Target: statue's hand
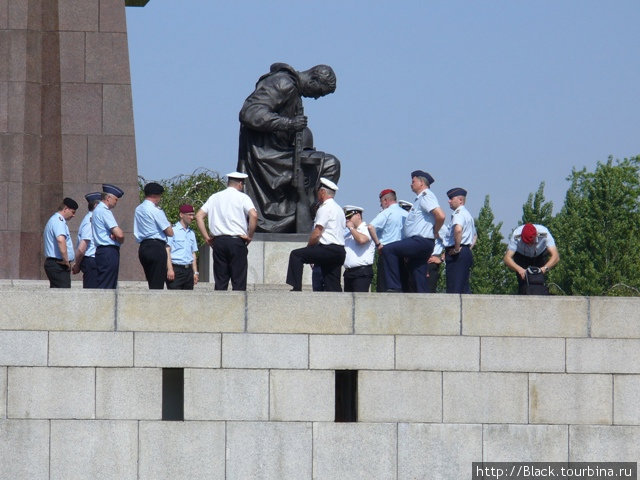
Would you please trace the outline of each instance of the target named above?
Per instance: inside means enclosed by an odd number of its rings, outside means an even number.
[[[299,115],[291,119],[289,126],[289,129],[295,131],[299,131],[304,129],[307,125],[307,117],[303,115]]]

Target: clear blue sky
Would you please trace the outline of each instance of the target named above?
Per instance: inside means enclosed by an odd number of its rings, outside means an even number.
[[[343,163],[337,202],[364,206],[367,221],[379,211],[377,193],[384,188],[395,188],[400,198],[411,201],[410,172],[419,168],[430,172],[436,179],[432,189],[447,212],[446,190],[459,185],[469,190],[467,205],[475,217],[488,194],[497,220],[504,222],[503,234],[516,225],[528,194],[544,180],[547,199],[554,201],[554,214],[561,208],[572,167],[593,169],[598,161],[640,155],[640,2],[636,0],[439,1],[423,0],[372,1],[368,0],[274,0],[270,1],[152,0],[143,8],[127,8],[129,43],[139,174],[150,180],[164,179],[205,167],[223,174],[235,170],[238,144],[238,111],[260,75],[267,72],[272,62],[287,62],[299,71],[320,63],[331,64],[337,75],[337,92],[317,100],[305,99],[305,109],[317,148],[336,155]]]

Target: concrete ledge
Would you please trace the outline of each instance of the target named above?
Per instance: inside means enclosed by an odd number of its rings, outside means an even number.
[[[567,446],[568,442],[568,425],[483,425],[483,462],[500,462],[504,461],[515,462],[566,462],[568,458]]]
[[[221,335],[212,333],[169,333],[147,332],[135,332],[134,337],[134,362],[136,367],[188,368],[220,368]]]
[[[567,372],[578,373],[640,373],[640,339],[592,339],[567,339]]]
[[[344,334],[353,332],[352,295],[338,292],[255,292],[248,296],[247,309],[247,331],[253,333],[299,333]]]
[[[590,297],[591,334],[593,337],[610,338],[640,338],[640,298],[636,297],[632,298],[608,297]]]
[[[27,288],[22,287],[15,289],[2,289],[2,307],[0,311],[0,330],[32,330],[55,331],[110,331],[114,330],[115,295],[114,291],[75,291],[71,290]]]
[[[481,339],[481,367],[481,371],[542,372],[565,372],[565,338],[533,338],[511,337],[485,337]]]
[[[581,297],[554,297],[491,295],[462,295],[462,335],[487,336],[553,337],[588,337],[588,299]]]
[[[450,336],[420,336],[398,335],[396,339],[396,363],[395,368],[399,370],[461,371],[478,371],[480,364],[480,339],[476,337]]]
[[[259,368],[304,369],[308,368],[309,358],[308,335],[284,334],[222,334],[222,368]]]
[[[51,332],[49,336],[49,365],[54,366],[103,366],[120,367],[133,366],[133,332]]]
[[[178,291],[150,291],[148,292],[119,292],[117,307],[118,330],[123,331],[187,332],[244,332],[245,306],[245,292],[210,292],[202,293],[192,292],[188,294]]]
[[[460,299],[459,295],[433,294],[428,294],[363,293],[355,295],[355,333],[360,334],[451,335],[460,335]]]
[[[309,335],[309,356],[310,368],[315,369],[373,369],[378,370],[394,368],[394,337],[378,335]]]

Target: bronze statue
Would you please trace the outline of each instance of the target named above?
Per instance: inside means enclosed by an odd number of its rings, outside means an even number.
[[[325,177],[337,184],[340,174],[340,163],[335,156],[314,149],[312,136],[302,109],[302,97],[318,98],[334,92],[336,87],[336,77],[330,66],[320,65],[299,73],[285,63],[276,63],[271,66],[270,72],[260,77],[253,92],[246,99],[239,115],[240,125],[239,151],[237,170],[248,174],[245,191],[252,199],[259,215],[257,231],[276,233],[309,233],[313,227],[311,209],[315,199],[314,193],[321,177]]]

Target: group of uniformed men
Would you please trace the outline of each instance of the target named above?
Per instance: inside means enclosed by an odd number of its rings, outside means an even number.
[[[313,291],[342,291],[340,273],[344,266],[344,291],[368,292],[373,278],[374,253],[378,252],[376,291],[381,292],[435,292],[441,263],[446,263],[446,293],[471,293],[469,279],[473,258],[472,252],[477,236],[473,218],[465,206],[467,191],[459,186],[447,192],[451,214],[449,223],[445,224],[445,215],[430,187],[435,179],[422,169],[411,172],[411,189],[416,196],[412,204],[398,200],[395,190],[385,189],[378,194],[382,211],[368,224],[363,220],[361,207],[349,205],[341,208],[334,199],[339,187],[331,181],[322,177],[317,193],[318,206],[307,246],[290,252],[286,281],[294,291],[302,290],[303,264],[313,265]],[[145,200],[136,208],[134,219],[134,236],[139,245],[138,255],[150,289],[193,289],[199,278],[196,259],[197,245],[194,232],[189,227],[194,218],[204,239],[212,248],[215,290],[226,290],[230,281],[234,290],[246,290],[248,247],[256,230],[258,215],[250,197],[243,192],[246,173],[233,172],[227,175],[227,189],[212,195],[195,214],[192,204],[180,205],[180,220],[172,225],[159,207],[164,188],[153,181],[144,187]],[[103,191],[86,194],[88,212],[80,224],[77,247],[74,251],[66,222],[74,216],[79,204],[66,197],[57,211],[48,221],[44,231],[45,271],[52,287],[69,288],[71,275],[83,271],[83,288],[116,288],[119,268],[119,247],[124,241],[124,234],[111,212],[124,192],[114,185],[104,184]],[[513,231],[504,260],[505,264],[517,274],[520,293],[526,293],[527,269],[532,266],[540,268],[543,275],[558,262],[559,256],[551,233],[542,225],[525,224]]]

